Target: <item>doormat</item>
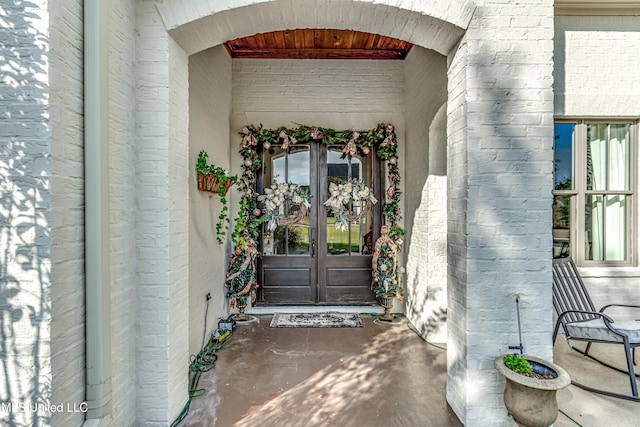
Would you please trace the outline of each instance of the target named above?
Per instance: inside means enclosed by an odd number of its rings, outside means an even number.
[[[363,327],[363,323],[358,313],[353,313],[322,312],[324,313],[275,313],[270,324],[271,328],[350,328]]]

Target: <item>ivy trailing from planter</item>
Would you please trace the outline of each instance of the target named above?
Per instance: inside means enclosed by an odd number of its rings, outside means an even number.
[[[258,195],[255,191],[256,175],[262,166],[258,148],[268,150],[273,145],[279,145],[283,151],[298,143],[308,143],[313,141],[327,145],[341,145],[344,156],[368,155],[373,149],[381,160],[386,161],[388,184],[383,210],[386,243],[392,243],[396,249],[391,256],[396,257],[401,247],[404,230],[400,227],[401,213],[400,203],[401,193],[399,186],[401,180],[398,165],[396,133],[393,126],[389,124],[379,124],[376,128],[364,131],[338,131],[328,128],[301,125],[296,128],[265,129],[260,125],[252,125],[242,128],[240,134],[242,138],[239,152],[243,159],[242,173],[238,181],[238,188],[241,194],[238,216],[235,221],[232,237],[235,247],[233,256],[228,268],[227,277],[226,285],[228,289],[227,295],[233,308],[236,300],[245,301],[250,295],[253,300],[257,288],[255,262],[257,242],[260,231],[260,225],[267,220],[267,212],[263,213],[259,207]],[[402,268],[394,269],[394,276],[398,282],[390,289],[381,290],[385,282],[372,279],[372,288],[376,296],[392,292],[394,296],[401,296],[402,289],[399,280]],[[374,270],[379,272],[378,266],[373,266]],[[398,266],[395,257],[394,265]]]
[[[207,164],[208,155],[204,150],[199,153],[196,163],[196,168],[199,191],[206,191],[219,194],[222,206],[216,225],[216,239],[218,243],[223,244],[230,224],[228,201],[226,196],[229,189],[237,180],[237,176],[229,176],[229,173],[221,167],[217,167],[213,164]]]

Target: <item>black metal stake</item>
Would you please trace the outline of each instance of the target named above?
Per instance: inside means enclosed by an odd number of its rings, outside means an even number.
[[[519,295],[515,295],[516,300],[517,318],[518,322],[519,342],[519,346],[510,346],[507,348],[515,350],[519,350],[521,355],[523,354],[522,334],[521,333],[521,324],[519,306]]]

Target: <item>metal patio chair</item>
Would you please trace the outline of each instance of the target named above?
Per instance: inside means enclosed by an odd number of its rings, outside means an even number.
[[[572,381],[573,384],[586,390],[614,397],[640,402],[636,378],[640,376],[634,373],[635,357],[635,349],[640,346],[640,320],[616,320],[603,312],[610,307],[627,307],[640,308],[640,306],[624,304],[610,304],[596,310],[577,269],[571,257],[553,259],[553,305],[558,316],[553,335],[554,344],[561,325],[569,346],[574,350],[602,364],[607,367],[629,375],[631,390],[631,395],[621,394],[597,389]],[[614,343],[623,345],[627,364],[627,371],[615,367],[589,354],[592,343]],[[584,341],[588,343],[584,351],[572,346],[570,340]]]

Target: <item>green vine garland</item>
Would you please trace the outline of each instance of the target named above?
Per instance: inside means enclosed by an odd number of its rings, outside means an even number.
[[[223,244],[226,237],[227,230],[229,229],[230,220],[229,216],[228,201],[226,196],[229,186],[233,185],[237,180],[237,176],[229,176],[228,172],[221,167],[217,167],[213,164],[207,164],[208,155],[203,149],[199,154],[196,163],[196,172],[205,175],[211,175],[215,176],[217,184],[216,192],[220,197],[222,208],[216,224],[216,239],[219,244]]]
[[[245,301],[249,294],[254,298],[257,286],[254,263],[256,243],[260,232],[260,226],[266,219],[258,205],[258,195],[255,191],[256,175],[262,166],[258,148],[268,149],[273,145],[279,145],[284,150],[298,143],[306,143],[314,141],[328,145],[343,145],[343,153],[349,156],[366,155],[375,150],[376,155],[386,163],[388,183],[383,209],[386,231],[386,238],[395,243],[400,248],[404,231],[400,226],[401,214],[400,202],[401,194],[397,152],[398,146],[394,127],[389,124],[379,124],[376,128],[364,131],[338,131],[328,128],[301,125],[296,128],[265,129],[260,125],[252,125],[242,128],[240,134],[242,138],[239,152],[243,159],[242,173],[237,183],[241,196],[238,214],[231,237],[235,246],[233,258],[228,267],[227,278],[233,277],[235,280],[225,282],[228,289],[227,295],[233,306],[237,298]],[[380,293],[378,281],[372,280],[372,288],[377,297]],[[241,271],[242,266],[252,266]],[[397,287],[395,295],[399,295]]]

